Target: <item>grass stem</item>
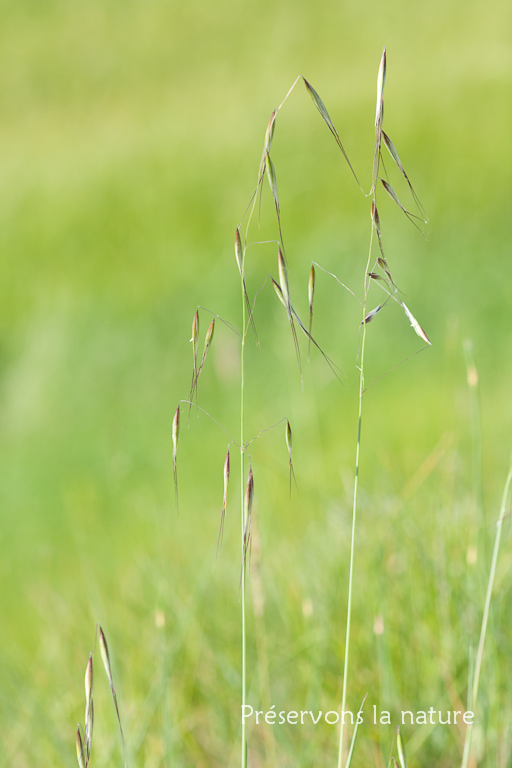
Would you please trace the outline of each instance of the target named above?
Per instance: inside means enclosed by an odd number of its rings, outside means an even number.
[[[362,417],[363,395],[365,390],[364,381],[364,363],[366,340],[366,324],[365,319],[367,312],[367,299],[369,287],[369,280],[368,275],[371,258],[373,239],[373,226],[372,226],[367,264],[365,269],[364,286],[363,314],[360,365],[359,370],[359,397],[357,438],[355,464],[352,518],[349,574],[345,647],[342,692],[341,723],[338,756],[338,768],[342,767],[344,739],[344,715],[346,708],[349,662],[350,638],[354,566],[355,554],[355,536],[357,517],[358,487],[362,425]]]
[[[244,282],[244,266],[245,248],[240,271],[241,277],[242,307],[242,329],[240,359],[241,370],[240,375],[240,482],[241,504],[241,547],[242,561],[241,580],[241,641],[242,671],[241,712],[245,713],[246,697],[246,619],[245,596],[245,573],[246,569],[245,552],[245,478],[244,471],[245,467],[244,422],[244,397],[245,375],[245,345],[247,329],[246,312],[246,298]],[[246,768],[247,762],[247,746],[245,718],[242,716],[241,750],[241,768]]]
[[[479,642],[476,659],[472,685],[471,707],[471,711],[475,712],[478,693],[479,680],[482,662],[492,595],[499,551],[502,528],[503,522],[507,514],[507,501],[512,481],[512,460],[505,484],[502,498],[500,512],[496,527],[496,533],[485,602]],[[469,726],[466,732],[463,756],[461,768],[467,768],[470,753],[472,732],[472,726]]]

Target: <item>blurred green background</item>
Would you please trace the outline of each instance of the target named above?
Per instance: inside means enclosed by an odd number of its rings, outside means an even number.
[[[507,3],[444,3],[225,2],[22,0],[0,3],[0,225],[1,549],[0,764],[17,767],[73,763],[75,724],[83,719],[83,676],[98,620],[109,638],[131,766],[232,766],[238,759],[240,665],[237,473],[234,461],[224,544],[215,562],[226,438],[206,417],[183,419],[179,458],[180,516],[175,515],[170,427],[177,402],[188,395],[191,375],[190,327],[198,305],[203,335],[213,312],[239,328],[241,303],[232,240],[254,189],[266,124],[299,73],[321,94],[365,189],[370,189],[377,69],[384,44],[388,55],[384,124],[430,217],[423,239],[388,199],[379,208],[388,260],[406,301],[432,340],[432,346],[378,382],[366,393],[349,706],[356,710],[365,692],[380,709],[453,709],[466,694],[469,645],[477,641],[494,524],[512,447],[510,273],[512,7]],[[303,392],[286,319],[269,285],[258,296],[256,319],[262,350],[247,344],[247,436],[289,417],[294,433],[294,460],[299,492],[290,494],[283,424],[251,445],[256,488],[254,538],[249,593],[249,701],[259,709],[335,709],[339,707],[357,405],[358,305],[325,274],[318,273],[315,335],[344,373],[340,385],[320,357],[303,347]],[[360,294],[370,232],[369,203],[358,191],[327,130],[300,82],[279,117],[273,145],[294,304],[306,318],[308,268],[315,259]],[[509,766],[511,704],[506,685],[512,670],[510,587],[506,572],[512,555],[508,534],[503,543],[474,747],[480,765]],[[250,766],[335,765],[336,729],[324,727],[255,727],[250,735]],[[238,337],[219,321],[212,350],[201,378],[198,400],[227,430],[238,434]],[[405,319],[391,307],[368,327],[368,382],[382,375],[421,347]],[[405,729],[411,765],[458,766],[462,736],[455,727]],[[112,705],[97,669],[94,765],[121,764]],[[360,730],[359,760],[386,765],[394,730],[366,725]],[[248,250],[248,288],[253,296],[270,272],[277,278],[275,245]],[[472,340],[479,374],[479,415],[466,383],[463,342]],[[269,190],[264,186],[261,233],[253,226],[251,239],[276,238]],[[404,203],[408,191],[392,173]]]

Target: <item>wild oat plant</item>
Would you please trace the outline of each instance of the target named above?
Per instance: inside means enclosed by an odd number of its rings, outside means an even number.
[[[357,510],[362,415],[365,389],[365,358],[367,327],[389,305],[396,303],[426,348],[430,342],[424,330],[404,301],[392,275],[391,267],[384,250],[382,229],[378,209],[378,197],[385,192],[419,230],[426,221],[425,214],[392,139],[383,130],[384,100],[383,96],[386,73],[386,53],[384,49],[378,73],[372,179],[370,189],[366,195],[325,105],[315,88],[303,77],[297,78],[279,106],[273,110],[266,130],[256,187],[246,211],[235,232],[234,248],[241,289],[241,320],[238,334],[240,341],[240,398],[239,437],[230,436],[224,465],[224,487],[218,544],[222,541],[231,463],[230,451],[239,454],[240,490],[240,575],[242,681],[241,706],[244,713],[247,699],[246,581],[248,577],[248,558],[251,550],[252,532],[251,516],[255,484],[255,470],[251,462],[250,445],[258,435],[248,436],[245,431],[246,357],[248,340],[259,345],[256,320],[258,295],[270,282],[286,316],[297,360],[298,374],[302,382],[303,356],[299,339],[304,336],[308,349],[308,357],[312,346],[322,355],[336,377],[340,377],[340,370],[320,345],[313,333],[313,323],[317,272],[324,271],[361,306],[360,339],[357,365],[359,374],[359,411],[353,498],[352,529],[348,585],[348,600],[341,708],[342,712],[346,709],[348,684]],[[315,261],[310,266],[308,285],[309,316],[303,320],[296,310],[291,293],[289,275],[294,268],[293,255],[287,252],[283,230],[276,168],[272,156],[272,144],[280,113],[291,93],[301,81],[340,150],[358,189],[368,200],[371,227],[369,247],[362,274],[362,290],[360,298],[334,274]],[[267,182],[272,196],[276,225],[276,276],[262,276],[262,283],[251,290],[246,277],[247,260],[259,243],[250,239],[256,214]],[[199,359],[199,343],[200,307],[193,317],[191,341],[193,354],[192,382],[188,399],[181,401],[175,413],[172,432],[173,444],[173,468],[177,501],[177,453],[181,410],[198,409],[218,424],[214,414],[204,411],[198,400],[198,386],[212,342],[215,322],[222,318],[217,315],[210,320],[202,354]],[[392,163],[406,182],[417,212],[412,212],[403,205],[389,180],[384,161],[383,150],[387,152]],[[339,737],[338,766],[351,764],[358,724],[354,728],[351,744],[347,750],[342,717]],[[289,461],[290,491],[295,477],[292,454],[292,428],[286,416],[273,429],[283,424]],[[242,717],[241,734],[241,768],[247,765],[247,738],[245,721]],[[376,306],[369,305],[374,286],[381,294]],[[401,765],[405,765],[405,758],[399,756]]]
[[[256,187],[244,215],[235,230],[234,251],[240,286],[240,319],[238,329],[221,316],[198,306],[192,320],[192,374],[189,394],[177,405],[172,424],[172,463],[176,508],[178,512],[178,444],[184,419],[189,425],[192,412],[206,416],[226,435],[227,444],[223,467],[223,497],[219,500],[220,518],[217,545],[217,558],[221,553],[233,457],[238,456],[239,490],[239,562],[241,677],[240,705],[243,713],[247,704],[247,614],[246,585],[251,577],[250,558],[253,539],[252,515],[257,473],[251,458],[251,446],[268,428],[252,435],[246,434],[246,396],[247,392],[246,359],[249,349],[260,346],[257,328],[258,298],[263,290],[272,288],[283,310],[283,318],[288,323],[297,363],[297,374],[302,383],[305,345],[308,359],[313,352],[320,354],[336,378],[342,380],[341,371],[316,338],[314,332],[314,313],[318,274],[323,273],[360,306],[360,323],[352,331],[358,338],[357,366],[358,378],[358,423],[355,447],[350,554],[348,569],[344,656],[340,669],[341,695],[340,712],[346,712],[350,676],[351,627],[354,591],[359,480],[364,397],[369,385],[365,379],[367,341],[370,323],[377,323],[390,305],[397,305],[423,345],[414,354],[428,348],[431,343],[424,329],[406,303],[392,273],[392,260],[385,252],[383,230],[379,209],[381,195],[389,197],[409,221],[422,233],[427,217],[392,139],[384,130],[384,90],[386,75],[386,52],[384,48],[378,72],[372,172],[369,191],[365,192],[324,103],[317,91],[303,76],[298,77],[279,106],[272,111],[265,134],[263,151],[258,170]],[[289,276],[296,267],[293,255],[286,250],[282,223],[277,173],[272,154],[272,146],[280,113],[292,92],[301,82],[341,152],[357,192],[362,194],[368,205],[370,233],[367,254],[362,258],[360,294],[348,287],[338,276],[315,261],[310,264],[307,289],[309,313],[307,317],[300,317],[291,291]],[[231,434],[200,401],[199,386],[204,374],[218,323],[239,339],[240,387],[237,434]],[[246,267],[258,247],[269,246],[269,241],[252,239],[267,181],[275,215],[275,238],[270,242],[275,248],[275,275],[262,275],[259,283],[249,284]],[[470,681],[467,708],[475,708],[502,524],[506,514],[512,475],[512,468],[506,483],[499,519],[476,658]],[[87,666],[85,728],[78,727],[76,736],[79,767],[86,768],[91,756],[93,709],[92,685],[93,663],[92,653]],[[358,723],[353,726],[350,741],[341,715],[337,746],[337,767],[350,768],[355,751]],[[283,429],[289,464],[289,493],[296,485],[292,447],[292,426],[286,415],[269,429]],[[407,768],[403,736],[398,728],[393,735],[388,765],[395,768]],[[124,741],[104,633],[99,629],[100,647],[116,710],[124,749]],[[392,185],[386,163],[391,167],[411,199],[414,211],[405,205]],[[248,739],[245,718],[240,719],[240,766],[248,765]],[[471,730],[467,727],[461,767],[470,766]],[[207,332],[200,352],[201,316],[207,317]]]

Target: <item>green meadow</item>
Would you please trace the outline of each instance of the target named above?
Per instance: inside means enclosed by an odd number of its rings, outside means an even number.
[[[405,3],[219,2],[194,5],[161,0],[0,1],[0,515],[0,610],[3,632],[0,666],[0,766],[76,765],[75,733],[84,716],[84,673],[99,621],[108,639],[129,766],[181,768],[240,766],[240,460],[234,445],[223,542],[217,555],[227,434],[239,436],[241,294],[233,239],[255,189],[268,119],[300,74],[320,93],[366,193],[371,188],[377,72],[384,45],[387,50],[384,125],[428,214],[428,223],[416,230],[389,197],[380,196],[379,212],[386,257],[401,294],[433,344],[424,345],[393,301],[366,328],[364,395],[347,709],[356,713],[367,695],[352,765],[388,766],[402,711],[465,711],[477,650],[500,503],[512,453],[510,268],[512,11],[509,3]],[[245,431],[254,477],[251,556],[247,566],[247,703],[257,711],[337,711],[341,704],[358,406],[361,305],[326,272],[330,272],[361,297],[371,231],[370,208],[301,81],[278,115],[272,147],[293,305],[307,326],[309,270],[318,263],[312,336],[340,370],[339,381],[317,349],[299,336],[303,384],[286,315],[267,276],[277,279],[277,224],[266,178],[247,241],[274,241],[247,249],[246,275],[260,347],[249,329],[245,349]],[[470,766],[512,766],[512,610],[510,521],[504,522],[475,712]],[[316,724],[247,722],[249,767],[337,765],[338,729],[323,718]],[[466,728],[414,720],[401,726],[409,766],[459,767]],[[95,722],[90,766],[124,765],[122,747],[108,683],[98,653],[95,657]],[[217,315],[214,339],[198,383],[198,409],[182,404],[177,461],[179,511],[174,500],[172,422],[178,402],[189,397],[193,366],[191,327],[200,306],[200,353],[209,321]],[[406,208],[414,205],[407,186],[389,157],[385,166]],[[293,428],[293,483],[285,437],[286,418]],[[374,724],[374,712],[388,711],[390,724]]]

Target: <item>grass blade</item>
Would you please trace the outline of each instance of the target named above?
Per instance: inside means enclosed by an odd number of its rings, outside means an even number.
[[[397,729],[396,741],[397,747],[398,757],[400,768],[407,768],[407,763],[405,753],[405,748],[402,736],[399,727]]]
[[[363,708],[368,695],[366,694],[361,704],[356,721],[352,738],[348,754],[346,763],[345,768],[350,768],[353,755],[355,747],[358,729],[360,721],[360,715],[362,715]]]

